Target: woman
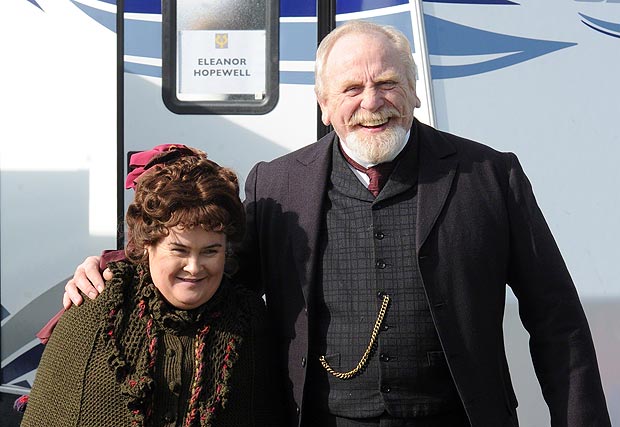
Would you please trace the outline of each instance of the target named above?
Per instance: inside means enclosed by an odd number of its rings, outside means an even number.
[[[128,175],[128,188],[137,182],[135,198],[127,210],[128,242],[125,251],[128,260],[107,264],[114,275],[99,298],[68,310],[62,316],[45,348],[21,426],[270,426],[278,424],[272,405],[279,403],[269,386],[271,370],[265,324],[264,304],[260,297],[229,282],[224,275],[227,244],[241,238],[244,232],[245,218],[235,173],[207,159],[205,153],[180,145],[164,145],[135,156],[149,161]]]

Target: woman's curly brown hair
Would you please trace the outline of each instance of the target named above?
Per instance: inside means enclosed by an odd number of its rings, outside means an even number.
[[[243,206],[239,196],[239,185],[235,173],[231,170],[220,166],[207,158],[204,152],[193,149],[195,155],[180,157],[169,163],[157,164],[144,172],[140,177],[137,183],[134,200],[127,209],[126,220],[128,231],[128,241],[125,251],[128,258],[135,263],[145,263],[149,260],[145,248],[158,242],[167,235],[170,229],[177,226],[190,228],[200,226],[205,230],[224,233],[229,241],[237,241],[242,238],[245,230],[245,215]],[[156,158],[149,163],[157,163]]]

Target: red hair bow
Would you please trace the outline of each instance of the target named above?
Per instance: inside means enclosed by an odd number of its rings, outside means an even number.
[[[126,190],[135,188],[138,178],[148,169],[157,164],[161,164],[169,162],[185,156],[194,156],[197,154],[187,146],[180,144],[164,144],[154,147],[153,149],[132,154],[129,165],[130,171],[127,175],[125,186]]]

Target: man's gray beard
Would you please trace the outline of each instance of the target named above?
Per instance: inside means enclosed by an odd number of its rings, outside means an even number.
[[[345,145],[356,155],[358,161],[368,164],[378,164],[391,161],[398,155],[405,143],[404,139],[406,138],[407,130],[400,126],[389,127],[376,135],[369,135],[361,138],[357,132],[351,132],[345,140]]]

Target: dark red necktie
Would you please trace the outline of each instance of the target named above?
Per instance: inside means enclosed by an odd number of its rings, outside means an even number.
[[[353,160],[341,148],[341,151],[346,161],[354,168],[364,173],[368,176],[370,181],[367,189],[376,197],[379,193],[387,181],[394,167],[394,162],[386,162],[367,168],[364,167]]]

